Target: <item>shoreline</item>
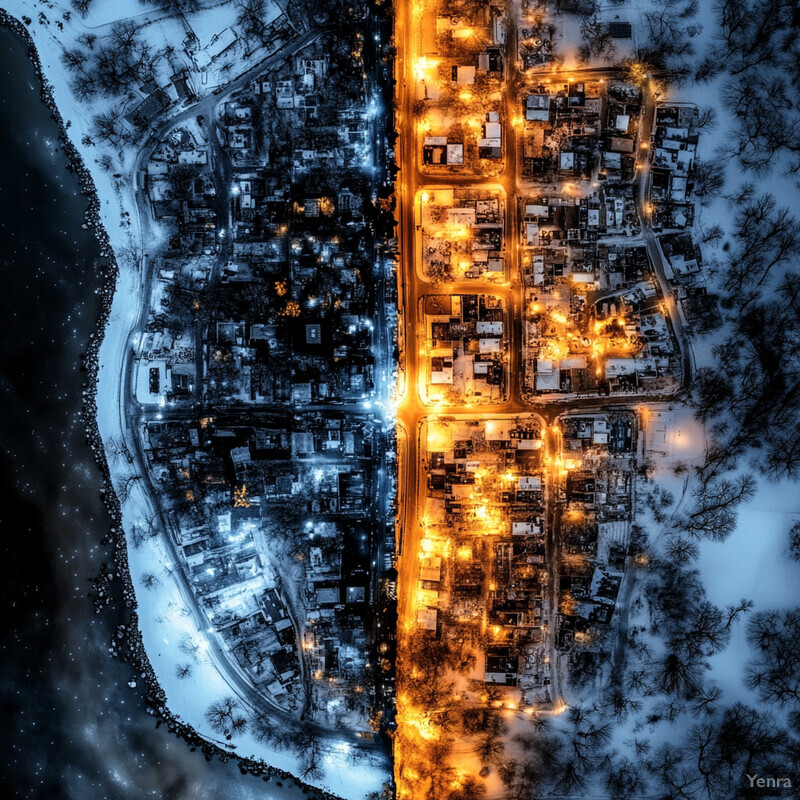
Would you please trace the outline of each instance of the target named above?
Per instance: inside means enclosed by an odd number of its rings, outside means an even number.
[[[97,401],[100,361],[99,352],[108,332],[112,304],[121,272],[110,239],[102,220],[100,199],[94,179],[81,154],[68,135],[70,124],[65,122],[54,99],[52,85],[45,76],[38,50],[25,23],[0,7],[0,24],[22,40],[39,85],[40,100],[46,106],[58,128],[60,141],[64,149],[67,169],[77,175],[81,193],[87,200],[83,227],[92,230],[100,245],[100,256],[93,265],[102,271],[99,315],[81,358],[80,369],[88,374],[83,385],[81,419],[87,443],[103,478],[99,491],[110,518],[109,532],[98,542],[105,547],[111,545],[115,569],[113,574],[105,572],[92,581],[95,610],[112,602],[105,588],[115,577],[122,581],[122,600],[129,618],[128,622],[118,625],[110,647],[110,654],[132,667],[146,686],[144,712],[156,718],[155,728],[165,723],[169,731],[184,741],[191,751],[200,750],[208,761],[217,756],[223,764],[236,759],[240,772],[267,780],[276,779],[291,783],[305,794],[312,793],[323,800],[340,800],[340,796],[306,783],[297,777],[262,760],[241,756],[224,749],[202,737],[198,731],[170,711],[166,697],[145,650],[138,622],[138,605],[129,567],[127,545],[120,502],[114,490],[104,444],[99,430]]]

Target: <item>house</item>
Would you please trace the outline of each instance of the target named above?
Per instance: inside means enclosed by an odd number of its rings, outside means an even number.
[[[163,89],[157,89],[149,95],[129,113],[124,115],[124,119],[132,125],[139,127],[145,127],[151,123],[161,112],[168,108],[171,102],[169,97]]]
[[[489,112],[487,115],[487,120],[483,125],[483,138],[478,140],[479,157],[485,159],[498,159],[502,157],[502,129],[497,112]]]
[[[558,391],[559,387],[559,370],[555,363],[551,360],[539,358],[536,363],[536,371],[535,388],[539,391]]]
[[[306,344],[321,344],[321,324],[306,324],[305,328],[306,340]]]
[[[174,87],[181,102],[190,102],[194,100],[196,95],[191,86],[188,70],[183,70],[170,76],[170,80]]]
[[[417,609],[417,620],[418,624],[423,630],[436,631],[437,625],[438,609],[422,608]]]
[[[428,136],[423,141],[423,163],[433,165],[459,165],[463,164],[464,158],[463,143],[449,142],[446,136]]]
[[[467,85],[472,85],[475,83],[476,71],[476,67],[472,66],[453,66],[451,72],[451,78],[453,82],[460,86]]]
[[[509,686],[516,686],[519,669],[519,657],[511,654],[510,649],[506,648],[487,648],[485,659],[484,682]]]
[[[220,56],[227,50],[236,43],[237,37],[232,28],[228,27],[213,37],[210,42],[204,50],[211,62]]]
[[[285,649],[281,649],[269,655],[271,663],[280,682],[284,684],[292,680],[294,677],[298,668],[298,663],[296,654],[292,651],[287,652]]]
[[[546,94],[535,94],[529,94],[526,100],[526,120],[531,121],[538,121],[545,122],[549,121],[550,113],[550,97]]]
[[[614,152],[625,153],[633,153],[634,149],[634,140],[630,138],[612,136],[610,140],[610,150]]]

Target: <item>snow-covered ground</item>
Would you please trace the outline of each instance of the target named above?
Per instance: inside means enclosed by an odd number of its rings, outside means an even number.
[[[62,45],[71,46],[80,34],[88,30],[101,36],[113,21],[130,17],[148,22],[157,47],[184,32],[172,22],[161,23],[151,9],[143,8],[137,0],[95,0],[85,21],[75,14],[67,0],[40,2],[33,0],[5,0],[4,7],[17,18],[30,17],[34,22],[28,26],[70,136],[96,182],[103,225],[119,258],[120,277],[100,355],[98,422],[104,440],[122,439],[121,378],[130,332],[142,307],[140,266],[137,257],[140,233],[135,212],[128,223],[125,213],[135,208],[133,188],[134,149],[102,151],[102,145],[84,144],[84,137],[93,137],[92,113],[75,99],[69,84],[69,74],[61,65]],[[165,544],[156,538],[129,551],[131,572],[136,590],[144,644],[174,713],[210,740],[227,747],[209,727],[204,712],[211,702],[232,694],[206,645],[207,634],[200,630],[177,580],[171,575]],[[787,531],[800,516],[800,502],[795,484],[769,484],[762,479],[755,497],[740,510],[736,530],[725,542],[701,542],[698,564],[709,600],[720,607],[746,597],[754,602],[754,611],[797,604],[800,566],[786,557]],[[654,423],[646,441],[655,481],[672,492],[675,506],[691,502],[686,490],[693,477],[675,472],[676,464],[691,467],[702,459],[706,436],[687,408],[664,409],[663,447],[654,443],[661,433]],[[387,776],[381,768],[354,762],[346,744],[326,755],[326,776],[319,784],[344,797],[357,798],[380,789]],[[742,622],[736,623],[729,648],[712,658],[707,680],[722,687],[724,703],[754,699],[742,683],[742,668],[749,655]],[[669,90],[668,99],[712,103],[720,120],[714,129],[702,131],[699,158],[710,159],[727,140],[733,121],[719,101],[721,79],[699,86],[690,81]],[[202,46],[235,21],[235,3],[210,0],[204,4],[212,13],[190,15],[190,23]],[[298,772],[298,761],[292,753],[273,751],[247,732],[233,740],[237,754],[259,758],[288,772]],[[727,201],[721,198],[698,210],[697,226],[704,229],[718,223],[729,233],[731,213]],[[137,483],[123,507],[126,531],[146,515],[149,500]],[[695,48],[700,52],[708,46],[715,24],[710,0],[699,3]],[[795,189],[778,168],[759,180],[759,190],[796,197]],[[634,1],[623,4],[604,4],[601,15],[639,18],[646,3]],[[693,343],[698,367],[713,363],[711,345],[724,331]],[[732,160],[727,166],[727,192],[749,179]],[[562,31],[559,50],[568,63],[576,55],[565,46],[580,32],[573,26]],[[180,679],[176,673],[176,663],[192,662],[191,674]],[[109,154],[115,161],[114,171],[99,168],[100,155]],[[723,254],[720,246],[703,248],[707,263]],[[123,458],[110,459],[120,478],[129,467]],[[632,734],[632,724],[618,727],[619,746]],[[631,624],[645,624],[645,613],[631,612]],[[211,75],[205,90],[223,81],[219,75]],[[152,573],[158,581],[148,589],[143,577]],[[665,726],[664,739],[677,734]],[[190,657],[192,641],[201,649]],[[273,16],[279,13],[278,5],[269,5]],[[49,19],[47,23],[37,21],[41,12]]]
[[[788,530],[800,517],[800,494],[796,483],[784,480],[774,485],[761,477],[755,498],[740,508],[736,530],[724,543],[701,541],[698,565],[710,600],[720,607],[746,597],[754,602],[753,612],[797,605],[800,598],[800,565],[788,558]],[[708,161],[719,158],[738,122],[722,103],[722,85],[728,77],[724,72],[712,81],[701,83],[690,80],[669,90],[669,100],[693,102],[714,107],[717,123],[702,130],[698,146],[698,159]],[[798,183],[784,172],[785,163],[779,158],[768,173],[757,177],[742,170],[735,157],[726,161],[724,193],[735,194],[746,182],[756,182],[758,193],[773,193],[781,205],[798,206]],[[738,625],[727,650],[711,659],[712,679],[725,689],[728,701],[753,699],[742,683],[742,667],[749,654],[744,625]],[[695,227],[699,233],[719,224],[726,234],[716,245],[702,244],[705,265],[723,260],[732,225],[731,203],[721,195],[703,207],[698,203]],[[707,55],[718,29],[714,2],[699,2],[694,23],[699,32],[694,41],[697,58]],[[716,332],[692,341],[697,368],[716,365],[713,346],[729,335],[731,320]],[[712,272],[707,266],[709,290],[719,290],[721,274]],[[748,471],[749,465],[743,463],[741,471]]]
[[[733,622],[728,647],[707,659],[710,669],[703,674],[704,684],[721,689],[719,709],[741,702],[781,720],[781,710],[768,707],[744,684],[744,670],[755,654],[746,640],[747,619],[759,611],[796,607],[800,598],[800,565],[788,556],[788,531],[800,517],[800,494],[795,483],[785,480],[773,485],[758,473],[759,453],[750,451],[725,478],[731,479],[752,472],[759,483],[754,496],[739,508],[734,532],[722,542],[703,540],[698,543],[698,558],[687,566],[698,571],[708,601],[721,608],[749,599],[753,608]],[[644,414],[644,449],[641,455],[648,466],[649,482],[638,482],[639,520],[649,536],[651,556],[662,557],[675,520],[693,507],[692,490],[698,485],[695,469],[703,463],[706,448],[714,439],[695,418],[692,407],[676,405],[668,409],[651,409]],[[701,84],[690,79],[662,89],[661,100],[689,102],[714,108],[717,122],[702,129],[697,156],[702,162],[717,159],[730,144],[739,123],[722,104],[722,87],[729,76],[724,74]],[[663,714],[664,695],[640,698],[643,706],[625,722],[615,725],[612,746],[631,756],[633,738],[648,738],[653,749],[661,743],[685,744],[689,728],[703,717],[687,709],[671,722]],[[721,195],[698,208],[693,234],[696,242],[712,227],[721,226],[724,235],[718,241],[702,244],[704,281],[710,293],[725,294],[723,266],[729,257],[734,215],[731,203]],[[755,183],[757,194],[770,193],[796,214],[800,198],[797,180],[786,174],[786,160],[778,156],[765,175],[756,176],[743,170],[735,157],[726,160],[724,194],[733,194],[749,181]],[[631,600],[628,624],[640,642],[645,641],[653,655],[642,659],[629,658],[637,670],[646,668],[648,661],[664,653],[661,638],[649,634],[650,618],[642,590],[649,574],[641,570]],[[709,54],[718,29],[714,2],[702,0],[691,22],[694,55],[685,58],[690,67]],[[691,338],[696,368],[719,366],[713,347],[730,336],[736,320],[731,317],[714,333]],[[641,16],[653,2],[604,3],[601,13],[611,13],[633,22],[636,40],[637,13],[640,21],[638,44],[642,46]],[[670,503],[662,511],[664,519],[656,521],[642,500],[656,488],[669,491]],[[777,270],[773,280],[760,288],[767,298],[783,270]],[[575,697],[580,702],[590,702],[601,686]],[[656,721],[644,722],[651,713]],[[559,53],[569,56],[562,44]],[[796,259],[790,270],[797,270]]]
[[[724,543],[702,541],[697,565],[710,600],[720,607],[746,597],[754,602],[753,612],[797,605],[800,595],[800,566],[789,558],[787,548],[789,528],[800,518],[800,495],[796,484],[786,480],[773,485],[761,477],[755,497],[740,508],[735,532]],[[728,76],[724,72],[712,81],[700,83],[690,79],[677,86],[670,86],[663,99],[690,102],[713,107],[717,122],[701,131],[698,147],[698,160],[709,161],[720,156],[738,122],[723,105],[721,89]],[[726,161],[724,193],[733,195],[744,183],[756,181],[758,193],[773,193],[781,205],[796,206],[799,197],[797,181],[784,172],[785,163],[777,158],[769,173],[757,177],[743,170],[734,157]],[[726,257],[724,247],[732,228],[731,203],[720,195],[704,206],[696,203],[695,237],[715,225],[720,225],[726,235],[715,245],[704,243],[702,247],[709,290],[721,290],[719,273],[711,271],[710,266]],[[748,656],[744,625],[738,625],[727,650],[711,659],[711,678],[725,689],[728,701],[752,699],[742,683],[742,665]],[[692,21],[697,34],[693,41],[696,61],[709,53],[719,29],[714,3],[704,0],[697,4],[697,13]],[[716,365],[713,346],[729,335],[731,320],[715,333],[692,340],[697,368]],[[750,470],[752,465],[743,464],[735,474]]]
[[[64,47],[73,47],[79,35],[88,31],[102,37],[112,22],[130,17],[149,24],[146,32],[153,47],[161,47],[180,34],[177,45],[185,35],[184,27],[171,20],[160,21],[153,8],[145,8],[136,0],[95,0],[85,20],[75,13],[69,2],[37,2],[33,0],[6,0],[3,5],[16,19],[32,18],[28,29],[34,41],[46,79],[52,85],[54,100],[68,128],[68,134],[96,183],[101,219],[117,258],[119,276],[99,357],[97,424],[105,442],[125,440],[123,412],[124,368],[132,331],[147,300],[142,293],[141,233],[134,195],[137,146],[119,150],[87,141],[93,134],[93,115],[115,101],[108,99],[87,107],[75,98],[60,59]],[[210,704],[234,694],[208,644],[208,636],[190,609],[162,538],[150,538],[137,548],[132,545],[131,530],[151,513],[151,502],[140,481],[133,482],[121,507],[128,544],[130,571],[136,593],[140,627],[145,648],[174,716],[197,730],[203,737],[238,756],[257,759],[298,776],[302,771],[295,751],[278,751],[257,740],[249,729],[228,743],[211,729],[205,715]],[[342,797],[358,800],[375,791],[379,792],[389,777],[383,764],[371,764],[345,741],[323,743],[323,778],[309,782]],[[201,11],[190,15],[190,23],[202,46],[236,20],[237,6],[231,1],[207,0]],[[117,488],[134,469],[123,455],[109,452],[109,464]],[[281,14],[277,4],[268,4],[268,23]],[[99,167],[103,154],[113,158],[114,170]],[[190,672],[179,678],[177,664],[189,664]],[[212,76],[205,88],[206,92],[222,80]],[[46,15],[47,22],[38,22],[40,12]],[[242,708],[247,712],[247,700],[241,697]],[[249,64],[243,61],[237,67],[243,71]],[[272,787],[269,794],[276,797],[279,790]]]
[[[697,566],[701,573],[709,599],[721,608],[745,598],[754,602],[752,613],[795,606],[800,598],[800,564],[788,557],[788,530],[800,517],[800,505],[797,498],[797,486],[785,480],[773,485],[761,480],[756,496],[740,510],[736,531],[723,543],[702,542]],[[711,658],[712,675],[729,701],[740,699],[745,702],[758,703],[756,695],[748,691],[742,683],[744,665],[751,657],[751,650],[745,639],[745,626],[736,626],[728,649]]]

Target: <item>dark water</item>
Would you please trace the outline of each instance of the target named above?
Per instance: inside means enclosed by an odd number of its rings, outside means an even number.
[[[111,554],[100,542],[110,525],[98,492],[101,482],[78,418],[84,375],[78,361],[98,317],[101,276],[93,265],[99,250],[93,235],[81,229],[86,204],[75,177],[67,171],[55,124],[39,100],[38,88],[22,42],[0,27],[0,259],[0,680],[0,787],[3,797],[138,800],[144,797],[201,799],[275,797],[274,790],[256,778],[240,775],[235,765],[206,761],[145,714],[141,691],[128,688],[131,669],[107,655],[114,625],[124,618],[119,610],[96,615],[89,596],[90,581]]]

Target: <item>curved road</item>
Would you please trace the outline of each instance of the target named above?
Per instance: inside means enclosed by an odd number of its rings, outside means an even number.
[[[143,503],[159,516],[166,545],[175,565],[181,564],[159,500],[159,490],[152,485],[139,429],[153,414],[142,408],[135,398],[134,360],[140,349],[155,278],[155,267],[147,251],[151,244],[156,241],[148,198],[140,180],[148,159],[169,131],[186,119],[201,116],[205,118],[210,148],[219,158],[219,148],[214,131],[217,108],[232,94],[261,74],[302,50],[331,28],[320,26],[300,35],[228,83],[222,92],[204,96],[189,106],[168,114],[153,127],[138,152],[133,173],[133,191],[138,225],[140,249],[136,290],[125,304],[125,316],[117,322],[129,326],[126,334],[121,331],[113,339],[117,351],[112,354],[113,374],[119,376],[116,404],[119,414],[120,449],[131,456],[134,474],[145,479],[140,487]],[[260,715],[265,714],[285,725],[296,724],[296,718],[271,698],[258,691],[216,636],[206,636],[209,657],[244,707]],[[191,612],[199,631],[206,632],[209,622],[183,570],[178,568],[173,573],[183,598]],[[336,730],[336,739],[378,756],[384,755],[382,746],[378,741],[369,742],[346,730]],[[191,418],[197,415],[197,410],[187,409],[169,416]],[[331,409],[346,411],[346,406],[334,405]]]

